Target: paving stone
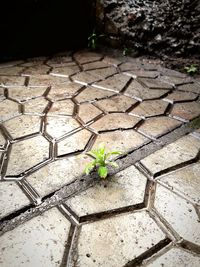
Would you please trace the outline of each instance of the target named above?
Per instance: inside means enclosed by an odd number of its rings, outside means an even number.
[[[43,75],[47,74],[50,70],[50,67],[46,65],[42,64],[38,63],[40,64],[36,64],[27,68],[23,71],[23,74],[32,75]]]
[[[199,94],[200,94],[200,84],[196,83],[190,83],[192,84],[187,84],[176,87],[178,88],[176,89],[189,92],[193,92]]]
[[[160,80],[164,80],[163,81],[168,83],[174,85],[174,86],[183,84],[188,83],[191,81],[191,78],[180,77],[168,76],[162,76],[161,75]]]
[[[74,156],[67,158],[60,159],[46,165],[37,171],[28,176],[26,179],[40,195],[42,197],[43,197],[53,192],[54,192],[63,186],[68,184],[74,181],[78,177],[84,173],[84,169],[87,163],[88,163],[92,160],[89,157],[84,155],[85,156]]]
[[[189,199],[197,204],[200,204],[200,186],[199,188],[200,180],[200,162],[198,162],[177,170],[173,172],[166,175],[162,176],[157,180],[159,180],[161,184],[163,184],[168,187]]]
[[[167,189],[160,185],[157,185],[156,192],[155,201],[154,205],[156,209],[167,221],[178,234],[184,239],[199,245],[200,243],[200,228],[199,219],[196,213],[194,207],[190,203],[178,196],[173,193]]]
[[[140,77],[143,78],[157,78],[155,77],[159,76],[160,73],[156,71],[151,71],[139,70],[136,70],[132,71],[128,71],[124,72],[125,74],[134,78]]]
[[[19,115],[19,110],[18,105],[17,103],[7,99],[0,102],[0,122],[4,121],[16,116],[17,115]]]
[[[116,95],[118,96],[114,96],[108,99],[101,100],[96,103],[96,105],[102,109],[107,112],[124,112],[134,104],[138,101],[123,95]]]
[[[3,85],[7,87],[18,86],[23,86],[25,82],[25,77],[15,76],[0,76],[0,85]]]
[[[180,102],[190,100],[195,100],[197,97],[197,95],[191,92],[189,92],[175,91],[171,93],[164,98],[164,100],[169,102],[172,103]]]
[[[43,115],[46,108],[49,103],[49,101],[47,101],[44,97],[40,97],[40,98],[33,99],[28,101],[24,103],[24,112],[27,114],[32,114]]]
[[[144,123],[139,127],[139,131],[150,137],[157,138],[169,132],[178,127],[182,124],[181,122],[171,118],[162,116],[160,117],[158,117],[146,119]]]
[[[0,184],[0,195],[1,199],[0,204],[0,219],[13,213],[20,209],[24,208],[24,207],[29,205],[30,203],[29,199],[26,196],[22,191],[17,185],[15,182],[5,182],[1,181]]]
[[[177,71],[162,67],[163,66],[157,66],[159,71],[163,74],[162,75],[167,76],[178,77],[183,78],[187,78],[189,77],[185,74]]]
[[[112,65],[117,66],[121,63],[121,60],[120,59],[116,57],[115,59],[115,57],[105,56],[103,60],[103,62],[105,62]]]
[[[66,77],[61,77],[50,75],[39,75],[37,76],[30,76],[29,80],[29,84],[28,85],[32,87],[43,86],[50,86],[61,84],[66,84],[70,82],[70,80]]]
[[[191,252],[184,250],[183,249],[174,247],[167,252],[162,255],[149,264],[146,265],[149,267],[163,266],[178,267],[176,266],[186,267],[190,266],[195,267],[199,267],[200,265],[200,257],[199,257]]]
[[[120,172],[114,176],[110,177],[109,176],[109,180],[100,182],[94,186],[75,196],[67,200],[66,203],[69,208],[75,212],[78,217],[81,217],[89,214],[93,214],[108,211],[138,204],[143,203],[144,199],[144,195],[146,184],[146,180],[145,176],[140,173],[134,166],[132,166]]]
[[[151,173],[155,175],[157,173],[168,168],[172,167],[177,165],[188,161],[194,159],[197,155],[200,148],[200,140],[190,135],[187,135],[170,144],[159,150],[147,157],[142,160],[141,161],[142,164],[151,171]]]
[[[18,75],[23,71],[24,67],[14,66],[12,67],[8,67],[0,68],[0,75]]]
[[[74,74],[79,72],[80,70],[80,68],[74,63],[70,64],[72,65],[65,66],[54,68],[51,72],[51,74],[56,75],[54,76],[68,77]]]
[[[53,115],[73,115],[74,105],[74,104],[70,99],[68,100],[64,100],[58,101],[53,103],[49,111],[48,110],[48,114],[52,116]]]
[[[72,57],[70,56],[57,56],[53,57],[54,58],[48,60],[46,63],[47,64],[52,67],[59,67],[67,65],[70,63],[71,65],[72,61]]]
[[[131,78],[126,75],[122,74],[117,74],[113,76],[106,79],[106,80],[98,82],[93,85],[94,86],[98,88],[104,89],[111,90],[118,92],[122,90],[126,85],[130,79]]]
[[[163,239],[164,239],[164,235],[154,221],[149,216],[147,212],[138,212],[133,214],[123,215],[83,225],[79,237],[79,241],[77,251],[78,257],[76,265],[78,267],[86,266],[119,267],[123,266],[130,261],[144,252]]]
[[[13,87],[9,88],[9,97],[18,101],[21,102],[38,97],[43,96],[47,88],[36,87],[32,88],[27,87],[23,86],[25,87]]]
[[[154,89],[150,89],[146,88],[140,84],[140,83],[135,80],[131,82],[131,83],[126,90],[124,94],[128,96],[133,97],[141,101],[144,100],[159,98],[164,95],[168,93],[168,90],[164,90],[160,89],[161,90]]]
[[[5,99],[4,92],[4,88],[1,88],[0,86],[0,102]]]
[[[130,114],[137,115],[145,118],[148,117],[152,117],[158,115],[163,115],[168,105],[169,104],[161,100],[148,100],[150,101],[145,101],[141,103],[130,112]]]
[[[18,266],[23,267],[44,266],[53,267],[57,267],[61,265],[62,259],[65,249],[70,228],[70,224],[64,216],[55,208],[54,208],[47,211],[43,214],[32,219],[26,223],[22,224],[13,230],[6,233],[1,237],[0,247],[1,253],[1,258],[0,263],[5,267],[16,267]]]
[[[87,70],[91,70],[96,69],[109,67],[109,66],[106,62],[102,61],[98,61],[94,62],[91,62],[83,65],[83,70],[85,71]]]
[[[163,81],[159,79],[154,79],[144,78],[140,78],[139,81],[145,84],[148,88],[157,89],[172,89],[173,87],[172,85]]]
[[[88,63],[93,61],[97,61],[101,59],[102,57],[102,55],[98,53],[93,52],[81,51],[74,54],[74,56],[75,60],[79,62],[81,64]]]
[[[110,150],[118,150],[125,154],[143,145],[149,141],[150,140],[146,138],[140,134],[133,130],[126,130],[122,131],[120,130],[116,130],[118,131],[114,131],[105,133],[101,133],[97,138],[93,147],[93,148],[97,147],[101,143],[105,143],[107,149]]]
[[[61,155],[70,153],[78,151],[84,150],[85,147],[89,140],[92,135],[89,131],[84,129],[66,138],[58,143],[58,153],[59,157]]]
[[[115,95],[113,94],[115,93],[107,90],[103,90],[92,87],[88,87],[76,97],[76,99],[79,103],[89,101],[96,100],[108,97],[109,96]]]
[[[9,159],[7,170],[7,175],[17,175],[45,160],[49,157],[49,143],[44,137],[40,136],[37,136],[12,144],[11,153]]]
[[[122,72],[134,70],[140,70],[141,66],[141,64],[134,62],[136,63],[130,62],[125,62],[123,63],[119,66],[119,67]]]
[[[82,86],[79,84],[73,83],[71,82],[64,85],[56,85],[52,86],[50,92],[48,94],[48,98],[49,98],[54,101],[62,100],[71,96],[75,94]]]
[[[3,148],[5,146],[6,140],[2,133],[1,132],[0,130],[0,148]]]
[[[10,61],[1,63],[3,62],[0,63],[0,68],[11,67],[18,65],[23,63],[25,61],[19,60],[15,60],[17,61]]]
[[[14,139],[17,138],[31,134],[35,133],[39,133],[40,129],[40,125],[41,121],[40,117],[36,116],[33,116],[23,115],[12,119],[5,122],[4,125],[8,131]]]
[[[121,113],[111,113],[113,114],[108,114],[101,118],[97,121],[92,124],[91,127],[97,131],[102,131],[118,129],[126,129],[134,127],[140,120],[140,119],[127,114]]]
[[[200,103],[196,102],[189,102],[185,103],[176,103],[173,107],[172,111],[171,112],[171,116],[185,120],[191,120],[199,116],[200,114]]]
[[[46,131],[52,138],[59,138],[64,135],[79,127],[80,126],[78,122],[74,119],[70,117],[52,117],[48,116],[47,118]]]
[[[92,120],[96,117],[102,113],[100,110],[93,105],[89,103],[84,103],[80,105],[79,106],[78,115],[84,123],[86,123]]]

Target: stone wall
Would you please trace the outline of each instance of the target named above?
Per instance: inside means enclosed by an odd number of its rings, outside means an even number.
[[[179,55],[200,54],[200,0],[153,0],[96,0],[96,10],[97,28],[99,32],[103,32],[107,35],[106,42],[112,45],[120,47],[125,46],[130,46],[133,50],[145,53],[154,53]]]

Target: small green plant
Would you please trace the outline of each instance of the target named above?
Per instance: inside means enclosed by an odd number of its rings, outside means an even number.
[[[98,42],[100,38],[104,37],[104,36],[103,34],[99,35],[95,32],[95,31],[94,29],[92,33],[88,38],[88,47],[93,50],[97,50],[96,49],[98,45]]]
[[[198,72],[198,65],[194,64],[189,65],[191,66],[187,66],[183,69],[190,75],[193,75]]]
[[[109,165],[116,168],[118,165],[117,163],[108,159],[113,155],[119,155],[122,153],[119,151],[114,151],[106,152],[105,144],[101,143],[98,147],[97,149],[87,152],[87,154],[93,157],[94,159],[93,161],[88,164],[87,165],[85,168],[85,173],[88,174],[94,169],[96,168],[98,173],[99,177],[104,179],[107,177],[108,173],[108,171],[107,166]]]
[[[130,49],[126,47],[124,47],[123,52],[122,51],[123,56],[128,56],[130,52]]]

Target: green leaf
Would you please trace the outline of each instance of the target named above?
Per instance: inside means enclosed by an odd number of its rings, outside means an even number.
[[[101,178],[105,179],[107,177],[108,173],[108,171],[106,167],[102,166],[101,165],[98,169],[98,174]]]
[[[105,163],[115,168],[119,167],[118,166],[118,164],[117,163],[112,161],[109,161]]]
[[[111,152],[110,152],[106,154],[106,158],[108,158],[112,155],[121,155],[123,153],[119,151],[113,151]]]
[[[84,172],[88,175],[92,170],[95,166],[96,162],[94,161],[86,165]]]

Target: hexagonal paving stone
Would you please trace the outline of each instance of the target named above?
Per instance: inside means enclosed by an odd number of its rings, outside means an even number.
[[[115,93],[107,90],[103,90],[91,87],[88,87],[76,97],[76,100],[80,103],[88,101],[96,100],[108,97],[109,96],[115,95],[113,94]]]
[[[106,55],[103,59],[103,63],[104,62],[108,64],[115,65],[113,66],[118,66],[121,62],[122,61],[118,58],[113,56]]]
[[[1,101],[5,99],[4,92],[4,88],[1,88],[0,86],[0,101]]]
[[[0,102],[0,122],[4,121],[16,116],[17,115],[19,115],[19,108],[17,103],[7,99]]]
[[[174,91],[168,95],[164,98],[164,100],[169,102],[172,103],[180,102],[190,100],[195,100],[197,97],[197,95],[191,92],[190,92]]]
[[[193,206],[187,201],[176,195],[167,189],[160,185],[157,185],[156,192],[155,201],[154,205],[156,209],[165,219],[180,236],[186,240],[195,243],[199,245],[200,243],[200,228],[199,219],[197,215]]]
[[[109,66],[106,62],[102,61],[97,61],[95,62],[91,62],[83,65],[83,69],[84,71],[89,70],[98,69],[109,67]]]
[[[4,136],[1,131],[0,129],[0,148],[3,148],[5,146],[6,140]]]
[[[155,175],[161,171],[177,165],[192,160],[190,159],[194,159],[197,155],[199,151],[200,147],[200,140],[190,135],[187,135],[170,144],[159,150],[147,157],[142,160],[141,161],[141,162],[151,173]]]
[[[52,86],[50,92],[48,94],[48,98],[49,98],[54,101],[56,101],[64,99],[69,97],[75,94],[82,86],[79,84],[73,83],[71,82],[64,85],[56,85]]]
[[[47,119],[46,128],[46,132],[53,138],[59,138],[64,135],[79,127],[80,126],[78,122],[74,119],[70,117],[48,117]]]
[[[71,65],[59,67],[54,68],[51,72],[52,75],[64,77],[68,77],[74,74],[79,72],[80,70],[80,68],[74,63],[71,64]]]
[[[151,101],[145,101],[141,103],[130,112],[130,114],[132,114],[140,116],[144,118],[148,117],[157,116],[155,115],[160,115],[164,114],[166,109],[168,105],[169,104],[161,100],[153,100]]]
[[[18,86],[23,86],[25,82],[25,77],[15,76],[0,76],[0,85],[3,85],[7,87]]]
[[[88,72],[81,72],[77,74],[73,76],[72,75],[72,79],[73,81],[83,85],[88,85],[100,80],[101,79],[97,74]]]
[[[83,155],[85,156],[79,157],[81,156],[74,156],[67,158],[60,159],[46,165],[40,169],[28,176],[26,179],[32,186],[39,193],[41,197],[43,197],[61,188],[61,187],[70,183],[76,179],[84,173],[84,169],[87,163],[91,161],[90,157]]]
[[[61,264],[65,249],[70,228],[70,224],[64,216],[55,208],[53,208],[38,216],[20,225],[12,231],[7,232],[2,236],[0,238],[0,242],[1,258],[0,263],[5,267],[10,267],[8,266],[17,267],[17,266],[24,267],[42,266],[55,267],[59,267]]]
[[[183,84],[187,83],[186,84],[190,82],[191,80],[191,78],[185,77],[179,77],[169,76],[163,75],[165,76],[161,76],[160,79],[160,80],[164,80],[163,81],[168,83],[174,85],[174,86]]]
[[[75,212],[78,217],[85,216],[89,214],[93,214],[121,208],[128,206],[136,205],[140,203],[143,203],[146,184],[146,177],[139,172],[134,166],[132,166],[122,171],[111,177],[110,177],[109,181],[102,181],[94,186],[75,196],[67,200],[66,203],[69,208]]]
[[[40,64],[36,64],[32,66],[26,68],[23,72],[23,74],[30,75],[43,75],[47,74],[50,70],[50,67],[46,65],[42,64],[38,63]]]
[[[46,64],[47,64],[52,67],[59,67],[67,65],[70,63],[71,65],[72,61],[72,57],[70,56],[56,56],[52,58],[47,61]]]
[[[123,113],[111,113],[113,114],[108,114],[101,118],[97,121],[92,124],[91,127],[97,131],[102,131],[118,129],[124,129],[133,128],[140,120],[139,118]]]
[[[88,63],[93,61],[97,61],[101,59],[102,57],[102,55],[94,52],[81,51],[74,54],[74,56],[75,60],[79,62],[81,64]]]
[[[137,102],[137,101],[133,99],[126,96],[120,95],[116,95],[118,96],[114,96],[108,99],[101,100],[96,103],[96,105],[107,112],[124,112],[134,104]]]
[[[58,143],[58,154],[59,156],[65,154],[66,154],[78,151],[84,150],[84,149],[90,138],[92,134],[88,131],[84,129],[66,138]]]
[[[163,266],[178,267],[176,266],[186,267],[190,266],[195,267],[199,267],[200,265],[200,257],[199,257],[191,252],[187,250],[184,250],[176,247],[171,249],[154,260],[152,263],[146,265],[149,267]]]
[[[10,87],[8,93],[9,91],[9,97],[18,101],[25,101],[34,98],[42,96],[45,93],[46,89],[46,88],[37,87],[33,88],[25,87]]]
[[[22,191],[17,185],[15,182],[5,182],[1,181],[0,184],[0,194],[1,198],[0,205],[0,219],[1,219],[6,216],[7,216],[12,213],[17,211],[17,210],[21,209],[30,204],[30,201]]]
[[[9,157],[8,165],[7,170],[7,175],[17,175],[23,172],[41,162],[46,160],[49,156],[49,143],[44,137],[40,136],[37,136],[12,144],[11,153]]]
[[[137,213],[123,215],[83,225],[79,237],[77,252],[77,259],[76,266],[79,267],[86,266],[119,267],[123,266],[127,263],[147,250],[160,241],[165,238],[159,227],[156,224],[150,217],[147,212],[135,212]]]
[[[56,102],[53,103],[49,111],[48,110],[48,114],[52,116],[53,115],[73,115],[74,108],[74,104],[70,99],[68,100],[63,100]]]
[[[144,78],[140,78],[139,81],[146,85],[148,88],[157,89],[172,89],[173,87],[172,85],[163,81],[159,79],[154,79]]]
[[[50,102],[43,97],[41,97],[39,98],[33,99],[28,101],[24,103],[24,113],[29,114],[34,114],[43,115],[47,106],[49,103]]]
[[[130,79],[131,78],[126,75],[122,74],[117,74],[113,76],[106,79],[106,80],[95,83],[93,86],[104,89],[111,90],[118,92],[122,90],[126,85]]]
[[[193,92],[199,94],[200,94],[200,84],[196,83],[190,83],[192,84],[187,84],[176,87],[178,88],[176,89],[189,92]]]
[[[131,82],[131,83],[126,90],[124,94],[128,96],[133,97],[141,101],[144,100],[159,98],[164,95],[168,93],[168,90],[164,90],[160,89],[161,90],[154,89],[150,89],[146,88],[139,83],[139,82],[135,80]]]
[[[162,184],[163,184],[168,187],[194,202],[196,202],[196,204],[200,204],[200,186],[199,188],[200,180],[200,162],[198,162],[172,172],[163,176],[162,176],[157,180]]]
[[[189,102],[185,103],[178,103],[174,105],[172,110],[171,112],[171,116],[176,117],[174,118],[178,118],[188,121],[186,120],[191,120],[199,116],[200,114],[200,103],[196,102]]]
[[[14,139],[17,138],[32,134],[37,133],[39,133],[40,129],[40,124],[41,122],[40,117],[36,116],[23,115],[12,119],[5,122],[4,125],[8,131]]]
[[[21,75],[19,74],[23,71],[24,67],[14,66],[10,67],[8,67],[0,68],[0,75]]]
[[[30,76],[29,79],[29,84],[28,84],[30,87],[45,86],[55,85],[66,84],[70,82],[70,80],[66,77],[61,77],[50,75],[40,75],[36,76]]]
[[[141,67],[141,61],[140,63],[138,62],[125,62],[123,63],[122,63],[119,67],[121,71],[126,72],[124,71],[139,70]]]
[[[136,70],[132,71],[128,71],[124,72],[125,74],[134,78],[140,77],[143,78],[157,78],[155,77],[159,76],[160,73],[157,71],[151,71],[139,70]]]
[[[139,128],[139,131],[150,137],[155,138],[157,138],[165,134],[178,127],[182,124],[181,122],[171,118],[162,116],[160,117],[150,118],[146,120],[145,121]]]
[[[118,131],[114,131],[106,133],[102,133],[99,135],[98,136],[93,147],[95,148],[96,147],[101,143],[105,143],[108,150],[118,150],[122,152],[122,153],[126,153],[138,148],[148,142],[150,140],[133,130],[126,130],[122,131],[120,130],[116,130]]]
[[[98,109],[98,108],[93,105],[89,103],[84,103],[80,105],[78,109],[78,115],[84,123],[86,123],[90,121],[102,113],[102,111]]]

